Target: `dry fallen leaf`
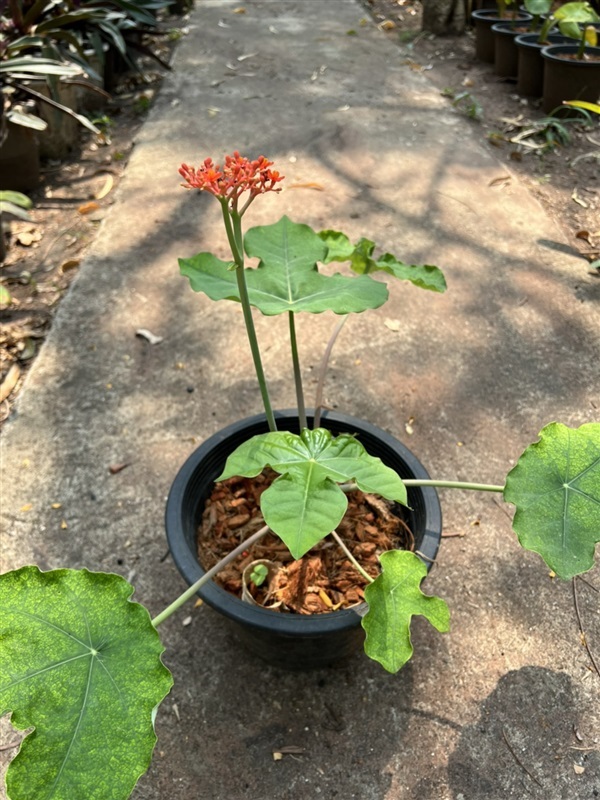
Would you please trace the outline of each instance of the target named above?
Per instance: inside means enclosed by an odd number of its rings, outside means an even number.
[[[23,246],[28,247],[34,243],[40,241],[42,237],[41,233],[38,231],[24,231],[17,234],[16,238],[19,243]]]
[[[493,179],[488,183],[488,186],[495,186],[499,185],[503,186],[509,185],[511,181],[511,175],[504,175]]]
[[[20,377],[21,372],[19,365],[13,362],[0,386],[0,403],[7,399],[14,389]]]
[[[78,213],[82,215],[86,215],[91,213],[99,209],[100,207],[98,203],[92,201],[87,203],[82,204],[78,209]]]
[[[299,755],[305,753],[305,748],[297,746],[291,745],[279,748],[273,751],[273,760],[277,761],[282,760],[284,755]]]
[[[297,183],[289,185],[287,189],[301,189],[299,188],[311,189],[319,191],[323,191],[325,190],[324,186],[318,183],[312,182],[307,182],[305,183]]]
[[[384,325],[390,330],[396,332],[400,331],[401,327],[401,323],[399,320],[389,319],[384,319]]]
[[[577,193],[577,189],[575,188],[571,196],[571,199],[582,207],[587,209],[589,207],[587,202],[579,197]]]
[[[69,271],[76,268],[80,265],[81,261],[80,259],[71,259],[66,261],[60,266],[60,270],[62,274],[64,274]]]
[[[581,239],[591,246],[594,246],[592,241],[590,232],[586,230],[581,230],[575,233],[576,238]]]
[[[110,474],[116,474],[120,472],[130,465],[126,462],[123,463],[111,465],[109,466],[109,470]]]
[[[97,200],[104,198],[111,190],[113,186],[114,182],[113,176],[109,174],[106,178],[105,182],[102,188],[94,195],[94,199]]]
[[[149,343],[153,345],[158,344],[163,341],[163,337],[154,334],[147,329],[137,329],[136,332],[136,336],[146,339]]]

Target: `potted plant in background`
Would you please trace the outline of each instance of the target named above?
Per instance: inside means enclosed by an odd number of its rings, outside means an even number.
[[[148,768],[156,738],[153,725],[156,708],[171,688],[171,677],[159,658],[163,651],[156,628],[230,563],[274,529],[297,561],[322,546],[322,539],[341,551],[366,584],[362,620],[366,654],[394,672],[411,658],[410,619],[422,613],[439,630],[448,630],[449,614],[443,599],[424,595],[419,587],[428,567],[416,551],[393,549],[379,553],[380,570],[363,567],[349,548],[349,536],[336,530],[343,520],[348,494],[359,489],[381,504],[384,497],[401,506],[412,501],[409,492],[443,487],[498,492],[516,508],[513,526],[523,547],[538,553],[557,575],[566,580],[593,567],[596,543],[600,538],[600,423],[590,423],[573,430],[554,422],[542,429],[539,441],[528,447],[500,486],[401,477],[373,452],[368,423],[352,436],[356,421],[319,420],[319,407],[313,413],[304,409],[293,315],[301,310],[317,313],[334,305],[340,315],[380,306],[386,299],[386,287],[369,276],[376,270],[440,292],[444,279],[437,267],[408,265],[388,253],[375,258],[373,241],[362,239],[354,246],[342,233],[329,230],[317,233],[284,217],[275,224],[242,231],[242,220],[251,203],[262,193],[278,190],[282,178],[265,158],[250,161],[234,153],[221,168],[208,159],[197,169],[182,165],[186,186],[211,193],[220,201],[232,259],[224,261],[206,252],[180,262],[194,288],[212,297],[240,302],[265,410],[262,421],[240,425],[232,441],[231,430],[217,434],[214,444],[228,440],[226,452],[204,452],[202,469],[229,487],[232,481],[256,481],[267,465],[278,475],[267,490],[258,492],[265,524],[211,568],[153,620],[143,606],[130,600],[134,588],[118,575],[66,569],[43,572],[31,565],[0,576],[0,635],[4,644],[0,664],[0,714],[11,710],[13,725],[21,730],[31,727],[7,773],[7,792],[11,800],[41,796],[51,784],[57,796],[102,800],[128,797],[140,775]],[[288,314],[292,366],[298,401],[293,424],[278,425],[279,415],[272,409],[251,313],[252,305],[269,314]],[[169,503],[173,507],[200,492],[198,473],[183,466],[187,490],[173,489]],[[318,263],[348,261],[357,277],[319,272]],[[269,572],[250,564],[249,584],[257,585]],[[247,268],[244,256],[259,259],[258,267]],[[260,612],[280,620],[284,614],[261,608]],[[320,616],[332,619],[342,611],[331,608]]]
[[[513,24],[532,21],[532,15],[526,11],[522,11],[514,0],[497,0],[496,8],[483,8],[477,9],[472,12],[475,34],[475,52],[478,60],[490,63],[495,63],[495,37],[491,27],[498,23],[509,22]]]
[[[499,22],[492,25],[491,29],[494,39],[494,72],[501,77],[516,77],[518,72],[518,51],[516,43],[517,36],[534,32],[539,30],[542,18],[549,14],[552,4],[552,0],[526,0],[523,7],[531,16],[530,22],[517,23],[510,21]]]
[[[545,63],[542,57],[542,49],[550,45],[568,43],[569,37],[579,39],[581,35],[579,24],[597,23],[600,19],[589,2],[569,2],[556,9],[548,16],[537,34],[533,33],[520,34],[516,37],[515,42],[518,52],[517,89],[520,94],[540,97],[543,93],[544,73]]]
[[[79,110],[98,106],[111,96],[104,89],[114,87],[119,64],[136,69],[135,53],[139,52],[152,57],[169,68],[143,41],[144,37],[158,32],[155,12],[168,6],[168,0],[144,0],[135,4],[124,0],[70,0],[58,3],[53,0],[38,0],[34,3],[26,3],[21,0],[10,0],[0,16],[3,37],[0,54],[3,76],[18,102],[24,97],[34,98],[45,126],[37,125],[43,155],[61,158],[76,144],[79,123],[96,133],[100,131]]]
[[[572,99],[594,103],[600,97],[600,47],[596,46],[598,42],[598,33],[594,25],[585,25],[574,30],[568,29],[568,35],[579,40],[579,44],[555,44],[542,48],[542,57],[544,61],[543,110],[547,113],[560,108],[562,101]],[[578,36],[572,36],[577,32]],[[596,16],[596,21],[600,19]]]

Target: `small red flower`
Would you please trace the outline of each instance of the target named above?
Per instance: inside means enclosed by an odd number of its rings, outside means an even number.
[[[195,168],[184,164],[180,167],[179,172],[186,182],[182,185],[186,188],[203,190],[229,201],[235,206],[240,195],[246,191],[250,191],[250,200],[260,194],[270,191],[281,191],[280,187],[275,185],[284,179],[278,172],[270,169],[273,163],[262,156],[252,161],[235,151],[233,155],[226,155],[223,167],[214,164],[211,158],[206,158],[201,167]]]

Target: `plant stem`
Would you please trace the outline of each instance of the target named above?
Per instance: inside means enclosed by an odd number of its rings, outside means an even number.
[[[276,431],[277,429],[271,404],[255,329],[252,314],[245,277],[243,249],[243,244],[240,215],[235,211],[230,211],[226,201],[221,203],[227,235],[235,263],[236,278],[247,336],[250,347],[256,375],[260,390],[268,425],[270,431]]]
[[[441,488],[449,488],[478,491],[499,492],[503,492],[505,487],[500,485],[495,485],[472,483],[456,481],[426,480],[422,479],[401,479],[405,486],[410,487],[422,487],[429,486]]]
[[[340,547],[354,566],[363,577],[370,583],[374,582],[374,578],[371,577],[362,567],[354,557],[337,533],[334,529],[330,534],[335,540]]]
[[[307,423],[300,365],[298,352],[294,312],[288,311],[288,317],[291,349],[297,405],[300,426],[301,430],[308,428]]]
[[[319,369],[318,382],[315,403],[314,429],[318,428],[320,424],[320,420],[323,398],[324,381],[331,352],[339,334],[348,318],[348,315],[344,315],[338,322],[327,344]]]
[[[241,554],[256,541],[266,534],[269,530],[269,526],[264,526],[242,542],[233,550],[208,571],[172,603],[152,620],[152,623],[155,628],[163,622],[176,611],[202,587],[206,583],[222,570],[224,566]]]

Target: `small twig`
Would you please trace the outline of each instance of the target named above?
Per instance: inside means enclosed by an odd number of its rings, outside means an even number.
[[[320,365],[315,403],[314,429],[318,428],[320,424],[320,418],[323,405],[323,394],[325,377],[330,356],[334,345],[349,315],[344,315],[338,322],[329,340]]]
[[[600,669],[594,657],[587,641],[587,638],[582,623],[579,607],[576,583],[576,578],[573,578],[572,583],[574,605],[577,619],[583,643],[586,649],[591,662],[598,676],[600,677]]]
[[[419,550],[415,550],[414,553],[421,558],[433,564],[437,560],[434,558],[432,559],[424,554]]]
[[[570,746],[569,749],[580,751],[590,752],[593,751],[600,752],[600,750],[596,747],[590,747],[574,746]]]
[[[335,530],[330,534],[335,540],[353,565],[364,578],[370,583],[374,583],[374,578],[368,574],[358,562],[344,543]]]
[[[509,740],[507,736],[504,728],[502,728],[503,737],[509,750],[517,763],[524,771],[540,788],[544,788],[540,782],[530,771],[523,763],[515,751]]]
[[[582,576],[581,575],[577,577],[590,588],[594,591],[598,593],[600,593],[600,589],[595,586],[588,580]]]
[[[497,505],[500,510],[512,521],[513,518],[510,512],[505,508],[503,504],[496,499],[498,498],[492,497],[493,502]]]

